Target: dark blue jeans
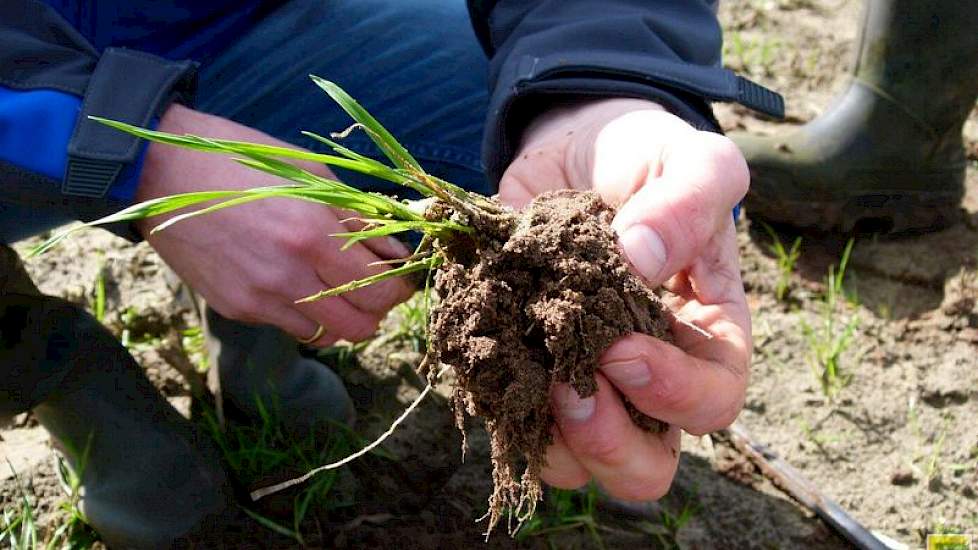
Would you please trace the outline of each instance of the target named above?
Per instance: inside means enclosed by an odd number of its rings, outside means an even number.
[[[430,173],[474,191],[487,193],[491,190],[481,168],[479,153],[487,100],[487,61],[474,35],[463,0],[292,0],[273,12],[225,51],[201,68],[197,109],[242,123],[299,146],[323,152],[325,146],[298,133],[305,129],[324,135],[346,128],[353,121],[307,77],[311,73],[336,82],[354,97],[397,137]],[[0,203],[0,242],[13,242],[70,221],[43,211]],[[393,191],[393,185],[337,170],[344,181],[370,190]],[[355,132],[343,144],[365,155],[381,158],[365,135]]]

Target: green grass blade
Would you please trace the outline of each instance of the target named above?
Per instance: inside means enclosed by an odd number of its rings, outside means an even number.
[[[374,163],[395,172],[396,170],[382,163],[364,155],[362,155],[346,147],[335,141],[314,132],[308,131],[301,131],[302,134],[308,137],[331,147],[334,151],[350,160],[358,161],[366,163]]]
[[[197,210],[175,216],[156,226],[150,232],[150,234],[155,234],[166,229],[174,224],[187,219],[210,213],[227,208],[260,200],[277,196],[282,196],[282,193],[269,192],[265,193],[257,193],[231,199]]]
[[[420,173],[424,173],[420,165],[400,143],[395,139],[391,133],[387,130],[355,100],[336,84],[311,74],[310,78],[347,112],[357,123],[361,124],[373,141],[392,162],[395,166]]]
[[[346,157],[352,162],[360,162],[365,170],[360,170],[363,174],[373,175],[382,179],[411,188],[425,196],[434,196],[433,191],[428,187],[411,175],[411,171],[400,169],[395,169],[371,158],[360,154],[334,141],[313,132],[303,131],[306,136],[330,146],[335,152]]]
[[[50,249],[76,231],[100,225],[147,218],[166,213],[211,200],[237,197],[241,195],[243,191],[204,191],[167,196],[143,202],[129,207],[111,215],[67,229],[55,235],[36,247],[29,253],[28,257],[33,257]]]
[[[116,129],[150,141],[216,154],[239,154],[244,155],[259,154],[271,157],[310,161],[351,170],[396,183],[401,183],[404,178],[389,167],[367,157],[338,156],[318,153],[302,150],[256,143],[208,138],[187,134],[181,135],[147,129],[99,117],[91,116],[89,118]],[[315,139],[324,140],[319,136],[309,135]]]
[[[407,263],[399,267],[387,270],[383,272],[328,289],[302,299],[296,301],[296,303],[307,303],[328,297],[334,296],[371,285],[385,280],[412,273],[431,269],[439,265],[442,260],[441,256],[435,256],[422,260]]]
[[[334,237],[343,238],[347,240],[341,249],[345,250],[359,242],[368,239],[392,235],[408,231],[418,231],[428,234],[439,235],[449,232],[460,232],[471,233],[473,229],[451,222],[433,222],[424,220],[412,221],[377,220],[364,220],[369,224],[367,229],[349,232],[330,234]]]
[[[245,513],[255,521],[264,527],[280,535],[293,539],[301,544],[304,540],[298,532],[281,525],[276,522],[246,508],[241,508]]]

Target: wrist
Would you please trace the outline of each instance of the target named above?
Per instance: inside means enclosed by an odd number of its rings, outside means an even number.
[[[149,142],[147,149],[142,172],[140,176],[135,196],[136,202],[141,202],[180,192],[171,188],[171,178],[166,177],[169,170],[177,169],[183,157],[187,156],[187,151],[178,148],[155,142]],[[208,117],[179,104],[174,103],[169,106],[160,118],[157,128],[159,131],[177,134],[193,133],[201,135],[203,126],[199,123],[198,117]]]
[[[510,174],[526,189],[523,194],[535,195],[551,187],[552,183],[535,181],[541,178],[559,181],[564,186],[574,189],[589,189],[593,187],[592,176],[598,139],[603,130],[614,121],[633,113],[660,115],[668,113],[660,104],[646,100],[627,98],[602,98],[562,104],[538,115],[529,125],[525,131],[514,159],[519,162],[519,168]]]
[[[602,98],[581,100],[555,106],[536,116],[524,131],[519,149],[521,153],[562,136],[569,138],[575,135],[590,134],[584,137],[594,137],[606,124],[619,117],[628,113],[640,111],[666,111],[660,104],[645,99],[621,98]]]

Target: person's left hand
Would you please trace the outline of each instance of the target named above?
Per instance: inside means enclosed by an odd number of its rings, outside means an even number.
[[[499,194],[502,201],[519,208],[544,191],[562,188],[593,189],[619,210],[612,225],[633,268],[654,288],[663,284],[672,294],[665,301],[677,317],[712,334],[710,339],[682,323],[673,322],[674,345],[639,333],[624,337],[602,354],[596,395],[582,400],[569,385],[559,384],[551,390],[557,428],[542,477],[548,483],[559,488],[578,488],[593,478],[613,497],[632,500],[652,500],[665,495],[678,467],[680,429],[698,435],[724,428],[734,420],[744,403],[752,345],[749,312],[741,281],[732,210],[745,194],[750,180],[745,160],[732,142],[721,135],[697,130],[652,102],[629,99],[605,99],[558,109],[541,116],[525,133],[520,152],[501,179]],[[642,412],[671,426],[662,434],[649,434],[632,423],[622,401],[627,398]]]

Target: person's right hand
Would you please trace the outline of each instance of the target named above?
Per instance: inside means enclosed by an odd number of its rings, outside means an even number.
[[[275,325],[300,340],[312,337],[321,323],[327,332],[311,345],[327,346],[339,339],[355,341],[371,337],[388,309],[412,295],[411,285],[401,278],[389,280],[339,296],[299,305],[294,301],[343,283],[385,270],[369,263],[406,255],[409,251],[394,238],[370,239],[341,252],[342,240],[328,235],[355,229],[355,222],[342,222],[351,214],[314,203],[291,199],[265,199],[185,220],[152,235],[148,232],[170,216],[161,216],[137,222],[138,229],[176,273],[222,315],[243,322]],[[283,184],[285,180],[247,168],[231,160],[204,153],[154,143],[149,146],[136,197],[138,202],[173,194],[216,189],[242,189]],[[290,146],[265,134],[231,121],[174,105],[169,108],[159,124],[160,131]],[[323,176],[336,178],[322,165],[302,162],[302,168]]]

